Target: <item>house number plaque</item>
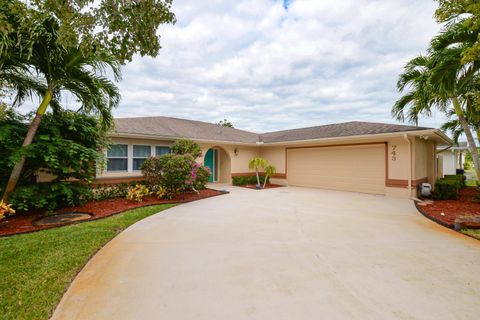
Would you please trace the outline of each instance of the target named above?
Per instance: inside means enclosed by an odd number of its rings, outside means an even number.
[[[391,158],[392,161],[396,161],[397,159],[397,147],[396,145],[392,145]]]

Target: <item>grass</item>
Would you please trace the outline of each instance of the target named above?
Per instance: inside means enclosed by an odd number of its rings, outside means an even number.
[[[473,169],[468,169],[470,170],[466,170],[466,172],[471,174],[472,179],[465,180],[466,186],[471,186],[476,187],[478,181],[476,171]]]
[[[480,229],[464,229],[460,231],[465,234],[473,237],[480,240]]]
[[[0,316],[1,320],[16,319],[48,319],[74,277],[95,253],[110,240],[127,227],[142,219],[173,206],[174,205],[159,205],[131,210],[108,218],[96,221],[88,222],[21,235],[17,235],[0,239]]]

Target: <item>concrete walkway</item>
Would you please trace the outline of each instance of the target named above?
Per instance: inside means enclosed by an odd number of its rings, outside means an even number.
[[[231,194],[182,205],[146,219],[132,226],[112,241],[93,258],[75,280],[56,310],[53,319],[110,319],[221,320],[254,319],[262,320],[337,319],[480,319],[480,242],[463,236],[436,225],[417,213],[411,201],[371,195],[290,187],[258,191],[231,187]]]

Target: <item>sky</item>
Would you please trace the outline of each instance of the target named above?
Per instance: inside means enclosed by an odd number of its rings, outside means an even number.
[[[433,18],[436,3],[432,0],[237,0],[211,0],[207,1],[173,0],[173,8],[178,20],[176,24],[162,26],[160,30],[162,48],[157,58],[137,57],[123,69],[123,79],[120,85],[122,97],[121,105],[114,113],[116,117],[167,116],[213,122],[227,118],[238,128],[258,132],[263,132],[357,120],[364,121],[395,123],[390,114],[391,107],[400,96],[396,89],[396,80],[404,64],[413,57],[425,51],[431,38],[440,28]],[[421,119],[420,125],[438,127],[445,119],[436,113],[431,119]]]

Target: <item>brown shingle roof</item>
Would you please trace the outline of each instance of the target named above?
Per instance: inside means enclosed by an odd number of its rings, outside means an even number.
[[[260,134],[232,128],[224,127],[217,124],[190,120],[166,117],[141,117],[139,118],[119,118],[115,119],[116,131],[119,134],[131,134],[157,136],[167,138],[188,138],[192,139],[244,143],[255,143],[260,141],[265,143],[286,142],[305,140],[363,135],[391,133],[432,129],[430,128],[404,125],[364,122],[357,121],[281,131],[272,132]]]
[[[258,134],[242,130],[226,127],[216,124],[198,121],[159,116],[157,117],[121,118],[115,119],[115,131],[120,134],[133,134],[157,136],[171,138],[187,138],[201,140],[224,141],[228,142],[255,143],[259,141]]]
[[[391,133],[431,129],[432,128],[404,125],[390,124],[354,121],[353,121],[349,122],[311,127],[280,131],[265,133],[260,135],[260,139],[265,143],[283,142],[292,141],[316,139],[365,135]]]

